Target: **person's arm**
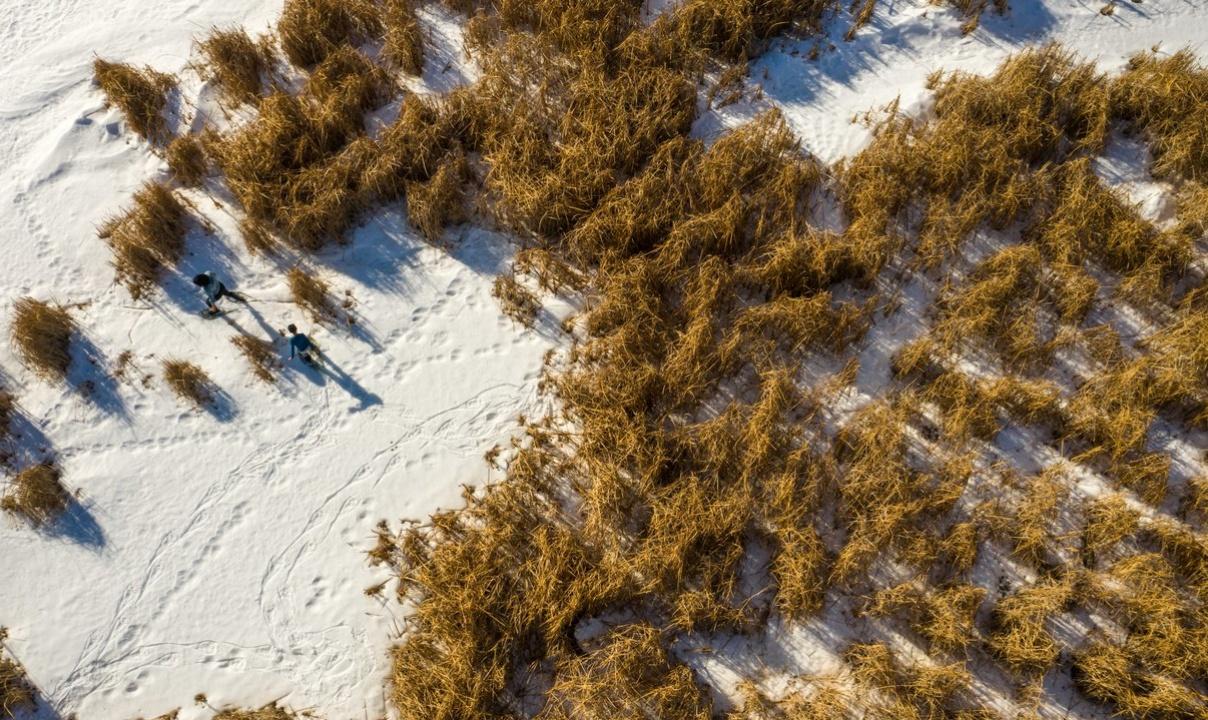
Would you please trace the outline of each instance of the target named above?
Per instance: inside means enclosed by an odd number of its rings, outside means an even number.
[[[290,359],[294,359],[295,355],[295,344],[293,340],[291,339],[290,344],[289,342],[291,352]]]

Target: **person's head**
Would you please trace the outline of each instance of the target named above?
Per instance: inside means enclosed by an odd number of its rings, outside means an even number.
[[[292,334],[297,334],[298,332],[297,328],[295,324],[292,324],[288,325],[287,330]]]
[[[204,274],[198,274],[193,279],[193,283],[198,286],[205,286],[208,282],[208,277]]]

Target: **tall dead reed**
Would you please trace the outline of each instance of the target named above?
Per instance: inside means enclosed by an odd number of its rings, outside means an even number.
[[[108,242],[114,254],[113,262],[119,282],[125,285],[131,296],[136,300],[146,296],[168,269],[176,265],[184,253],[187,228],[187,214],[184,206],[164,184],[148,182],[134,195],[133,204],[126,212],[107,221],[98,231],[99,236]]]
[[[67,309],[25,296],[14,303],[14,314],[10,332],[13,343],[18,354],[28,367],[43,378],[52,381],[64,381],[72,363],[71,352],[71,342],[76,326]]]
[[[175,89],[177,82],[176,78],[148,67],[141,68],[96,58],[93,63],[94,78],[109,102],[122,112],[132,130],[153,144],[167,144],[170,134],[164,112],[168,102],[168,94]]]

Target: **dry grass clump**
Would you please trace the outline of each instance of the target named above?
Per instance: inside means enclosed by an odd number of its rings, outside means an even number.
[[[11,432],[11,424],[16,411],[16,398],[10,391],[3,387],[0,387],[0,442],[7,440]]]
[[[1137,720],[1156,718],[1190,718],[1202,716],[1208,708],[1208,698],[1175,678],[1153,671],[1136,661],[1124,648],[1099,640],[1080,652],[1075,658],[1072,674],[1078,689],[1089,698],[1112,706],[1117,716]]]
[[[662,645],[658,628],[637,625],[625,627],[609,634],[600,647],[580,657],[569,658],[557,670],[557,681],[548,692],[545,706],[537,717],[543,720],[607,720],[617,717],[681,718],[685,720],[709,720],[711,708],[688,667],[672,660]]]
[[[352,47],[333,48],[313,72],[299,96],[277,91],[262,100],[256,120],[211,145],[215,164],[225,175],[230,188],[251,219],[279,231],[285,240],[302,250],[315,251],[331,240],[339,239],[373,197],[362,178],[381,149],[365,136],[364,113],[386,101],[395,90],[387,73]]]
[[[214,716],[216,720],[295,720],[299,715],[275,702],[256,709],[227,708],[219,712]]]
[[[380,36],[383,30],[378,8],[367,0],[286,0],[277,28],[281,48],[290,62],[299,67],[309,68],[321,62],[332,52],[347,45],[356,45]]]
[[[387,61],[395,65],[410,75],[418,76],[422,73],[424,60],[424,34],[414,7],[412,0],[386,0],[382,13],[382,19],[385,30],[385,37],[383,55]]]
[[[240,233],[249,252],[256,255],[271,256],[277,254],[280,249],[280,243],[270,230],[266,227],[264,223],[250,218],[246,218],[240,221]]]
[[[534,293],[517,280],[514,273],[505,273],[497,276],[492,288],[492,295],[499,301],[501,309],[505,315],[525,327],[531,327],[534,323],[537,315],[541,308],[540,300]]]
[[[1152,171],[1155,176],[1190,180],[1203,183],[1208,181],[1208,71],[1189,49],[1184,49],[1162,59],[1155,51],[1142,52],[1130,58],[1128,70],[1112,82],[1111,93],[1113,111],[1147,136],[1154,158]]]
[[[1047,579],[1024,588],[998,602],[993,611],[992,628],[988,643],[991,651],[1013,673],[1026,675],[1042,673],[1056,661],[1060,648],[1047,626],[1048,619],[1067,610],[1073,597],[1074,585],[1072,577],[1058,580]]]
[[[14,720],[20,715],[31,713],[36,709],[37,703],[35,691],[22,666],[12,659],[0,656],[0,718],[7,720]],[[0,627],[0,640],[3,640],[3,629]]]
[[[314,321],[319,323],[340,321],[343,317],[338,304],[331,294],[329,286],[326,281],[311,274],[299,267],[294,267],[288,272],[287,279],[291,295],[296,305],[306,311]]]
[[[1117,494],[1101,497],[1090,503],[1082,536],[1084,558],[1088,565],[1093,563],[1095,558],[1113,548],[1136,532],[1139,527],[1139,513],[1128,506],[1127,501],[1121,496]]]
[[[425,182],[407,183],[407,204],[409,220],[423,235],[430,243],[438,243],[446,225],[458,222],[464,217],[464,185],[468,172],[464,154],[454,153],[441,162],[432,177]]]
[[[280,366],[280,361],[271,343],[249,335],[239,335],[231,338],[232,342],[243,356],[247,359],[255,376],[260,380],[271,385],[276,379],[275,372]]]
[[[183,135],[173,140],[167,147],[165,158],[174,177],[183,187],[195,187],[201,184],[207,174],[207,161],[202,143],[198,138],[192,135]]]
[[[71,340],[76,328],[75,323],[65,308],[31,298],[25,297],[14,302],[14,313],[10,333],[16,351],[27,366],[44,379],[55,381],[65,380],[71,365]]]
[[[42,527],[53,523],[71,504],[71,495],[60,481],[61,473],[57,467],[49,463],[44,463],[26,468],[17,474],[9,483],[7,491],[0,500],[0,509],[24,518],[36,527]]]
[[[167,105],[167,94],[176,87],[177,79],[171,75],[159,72],[149,67],[137,68],[131,65],[111,62],[98,58],[93,61],[94,78],[110,103],[121,110],[131,128],[144,139],[157,144],[165,143],[170,135],[163,112]]]
[[[184,253],[187,227],[185,207],[167,187],[160,183],[148,182],[135,194],[133,206],[124,213],[107,221],[99,230],[99,236],[108,242],[114,253],[114,263],[118,280],[124,284],[134,299],[143,298],[158,281],[167,268],[176,265]]]
[[[194,65],[204,81],[215,83],[225,101],[235,106],[258,103],[264,89],[265,79],[271,71],[276,60],[270,45],[266,42],[253,40],[243,28],[220,29],[214,27],[208,36],[197,44],[204,61]]]
[[[180,398],[199,408],[203,408],[212,404],[215,399],[215,392],[213,383],[205,372],[199,367],[188,361],[170,359],[163,362],[163,376],[170,389]]]
[[[931,652],[957,652],[972,641],[975,614],[986,594],[986,589],[971,585],[956,584],[932,591],[925,590],[912,583],[903,584],[876,592],[866,613],[876,616],[902,614],[909,620],[911,628],[926,640]]]

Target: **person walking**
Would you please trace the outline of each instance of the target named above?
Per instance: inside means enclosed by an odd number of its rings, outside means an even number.
[[[297,357],[309,365],[314,366],[318,364],[318,347],[308,336],[298,331],[296,325],[290,324],[287,329],[290,334],[290,341],[291,359]]]
[[[216,302],[225,297],[241,303],[246,303],[246,299],[241,295],[230,290],[211,272],[206,271],[193,278],[193,283],[202,289],[206,300],[207,310],[210,315],[217,315],[220,311]]]

